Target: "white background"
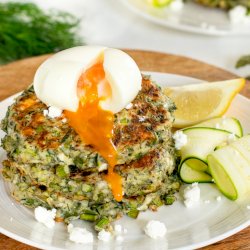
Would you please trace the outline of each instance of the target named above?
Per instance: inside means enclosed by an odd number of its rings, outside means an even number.
[[[221,37],[201,35],[174,30],[159,26],[138,16],[125,7],[120,0],[31,0],[46,9],[51,7],[68,11],[82,18],[80,34],[84,39],[87,44],[98,44],[113,47],[143,49],[158,51],[188,56],[220,67],[236,73],[243,76],[250,75],[250,67],[246,67],[237,71],[234,67],[235,63],[239,57],[246,54],[250,54],[250,36],[233,36]]]

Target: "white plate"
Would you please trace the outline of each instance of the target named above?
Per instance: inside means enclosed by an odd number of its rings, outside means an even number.
[[[137,14],[155,23],[168,27],[180,30],[202,34],[219,36],[230,35],[250,35],[250,24],[231,24],[226,11],[218,9],[214,9],[205,7],[197,4],[188,2],[184,6],[182,10],[178,12],[173,12],[167,8],[157,8],[152,6],[147,3],[147,0],[121,0],[126,6]]]
[[[106,244],[97,240],[96,236],[93,244],[84,245],[84,249],[141,249],[145,250],[150,249],[192,249],[208,245],[234,234],[250,225],[250,210],[247,209],[247,205],[250,205],[250,200],[234,202],[230,201],[223,197],[220,202],[216,201],[217,196],[222,196],[214,186],[210,184],[200,184],[201,190],[201,203],[199,207],[186,209],[181,199],[170,206],[164,206],[160,208],[158,212],[149,212],[141,213],[136,221],[125,216],[117,222],[127,228],[128,232],[125,236],[123,242],[112,241]],[[11,197],[7,185],[0,176],[0,232],[10,237],[27,244],[44,249],[83,249],[83,245],[79,244],[75,244],[69,241],[65,225],[58,222],[54,229],[49,229],[35,221],[32,210],[26,208],[18,204]],[[239,118],[244,127],[245,133],[250,132],[250,109],[249,111],[250,100],[238,94],[229,110],[229,114]],[[146,222],[152,219],[159,220],[165,223],[168,229],[168,233],[163,239],[157,240],[150,239],[144,234],[142,230]],[[152,78],[162,85],[181,85],[191,83],[198,83],[200,80],[175,75],[152,73]],[[4,117],[8,105],[13,102],[13,96],[0,103],[0,120]],[[2,149],[0,149],[0,162],[4,159],[5,155]],[[91,225],[85,222],[80,221],[78,222],[91,229]],[[209,204],[204,203],[205,200],[210,200]],[[4,134],[1,132],[0,137]]]

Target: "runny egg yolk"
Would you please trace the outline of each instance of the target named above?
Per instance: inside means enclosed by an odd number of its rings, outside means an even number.
[[[122,201],[122,181],[121,176],[114,172],[114,167],[117,162],[117,151],[112,141],[114,121],[114,114],[109,111],[103,110],[99,104],[100,101],[110,97],[112,93],[109,84],[105,78],[105,74],[102,62],[98,62],[83,73],[80,77],[77,85],[78,89],[77,93],[80,101],[79,102],[78,110],[76,112],[64,111],[64,113],[67,118],[70,125],[79,135],[86,144],[92,145],[97,152],[101,154],[108,163],[108,173],[105,177],[105,180],[110,184],[114,198],[118,201]]]

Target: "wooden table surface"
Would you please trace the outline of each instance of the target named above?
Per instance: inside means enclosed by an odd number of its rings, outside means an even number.
[[[216,81],[237,78],[234,74],[208,64],[195,60],[180,56],[146,51],[132,50],[125,50],[135,59],[141,70],[177,74],[197,78],[208,81]],[[45,55],[43,56],[35,57],[22,60],[6,65],[0,67],[0,101],[5,98],[22,90],[31,83],[35,72],[37,68],[49,55]],[[202,249],[206,250],[237,250],[250,249],[250,226],[235,235]],[[10,250],[14,249],[19,250],[25,250],[36,249],[14,240],[4,235],[0,234],[0,249]],[[250,98],[250,85],[247,81],[246,87],[240,93]]]

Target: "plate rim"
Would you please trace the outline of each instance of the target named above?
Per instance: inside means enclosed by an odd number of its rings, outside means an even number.
[[[187,249],[196,249],[202,247],[207,246],[222,240],[231,236],[250,226],[250,219],[248,220],[247,220],[239,226],[226,232],[226,233],[215,236],[207,240],[196,243],[190,244],[190,245],[177,248],[171,248],[176,250]],[[5,229],[0,225],[0,233],[1,233],[13,239],[25,244],[39,248],[54,250],[59,250],[64,249],[58,247],[49,245],[45,243],[39,243],[26,238],[15,233],[13,233]],[[188,79],[195,82],[188,83],[191,84],[198,84],[205,81],[200,79],[192,77],[175,74],[159,72],[155,71],[143,71],[143,73],[147,74],[151,74],[166,75]],[[0,102],[0,107],[6,102],[8,102],[12,100],[19,95],[22,91],[21,91],[6,98],[1,101]],[[250,102],[250,99],[243,95],[237,93],[237,97],[240,98],[245,101]],[[9,103],[5,105],[9,106]],[[84,244],[80,245],[84,247]]]

